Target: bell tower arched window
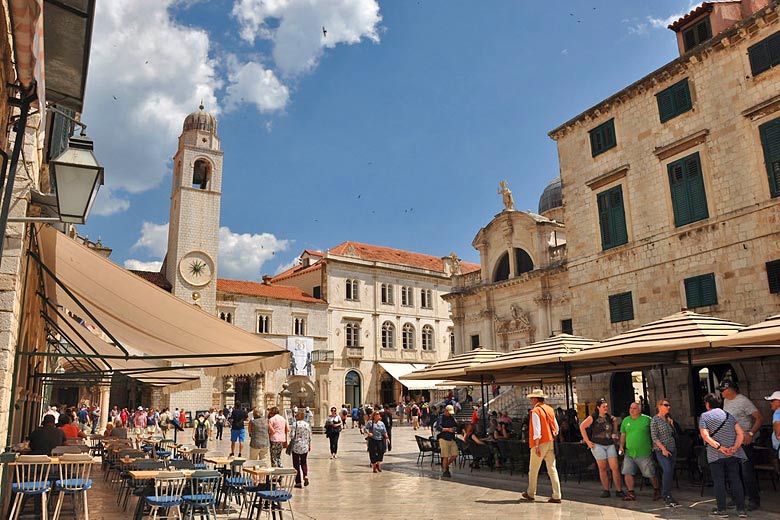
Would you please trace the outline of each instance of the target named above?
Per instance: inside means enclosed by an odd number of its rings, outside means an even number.
[[[516,273],[519,275],[533,270],[534,268],[533,261],[528,253],[524,250],[520,248],[515,248]]]
[[[207,161],[200,159],[195,162],[193,170],[192,187],[203,190],[207,190],[210,177],[210,167]]]

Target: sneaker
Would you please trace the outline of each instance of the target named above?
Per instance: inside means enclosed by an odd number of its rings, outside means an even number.
[[[608,498],[612,495],[611,494],[609,490],[603,490],[601,493],[600,497],[603,498]]]
[[[615,496],[617,497],[624,498],[626,497],[626,493],[622,490],[618,490],[615,492]]]
[[[522,492],[520,500],[523,501],[535,501],[535,498],[530,496],[527,492]]]
[[[739,518],[747,518],[748,516],[747,511],[745,510],[737,510],[737,514]]]
[[[234,453],[232,451],[229,455],[229,459],[230,458],[234,457]]]
[[[717,509],[713,509],[710,513],[710,517],[711,516],[719,518],[726,518],[730,517],[728,512],[724,510],[720,510],[716,508]]]
[[[238,454],[238,458],[241,458],[242,457],[242,453],[240,451]]]
[[[442,472],[442,477],[451,477],[451,474],[449,470],[447,470]]]
[[[636,500],[636,496],[634,492],[635,491],[628,491],[626,492],[624,497],[623,498],[624,501],[634,501]]]
[[[309,481],[308,477],[304,477],[304,486],[308,486],[309,485]]]
[[[553,498],[551,498],[546,502],[551,503],[559,504],[561,503],[561,499]]]
[[[666,506],[671,508],[678,507],[681,505],[674,499],[670,497],[666,499]]]

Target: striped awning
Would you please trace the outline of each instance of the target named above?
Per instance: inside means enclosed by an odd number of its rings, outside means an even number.
[[[454,379],[458,380],[466,378],[466,369],[477,365],[483,362],[491,360],[503,354],[502,353],[480,347],[471,351],[451,357],[451,358],[437,363],[423,369],[411,373],[404,376],[404,380],[433,380]]]
[[[713,347],[780,347],[780,314],[769,317],[763,321],[745,328],[735,334],[715,340],[712,344]]]

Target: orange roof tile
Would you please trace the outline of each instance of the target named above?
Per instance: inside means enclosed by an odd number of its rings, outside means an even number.
[[[333,254],[347,256],[353,252],[360,258],[365,260],[399,264],[426,269],[439,272],[444,272],[444,266],[442,258],[429,255],[385,247],[359,243],[357,242],[347,241],[327,251]],[[479,265],[467,262],[461,262],[461,272],[465,274],[481,269]]]
[[[263,283],[247,281],[224,279],[217,279],[217,290],[222,292],[254,296],[314,303],[326,303],[324,300],[312,297],[301,290],[295,287],[280,285],[271,285]]]
[[[271,282],[275,283],[281,280],[285,279],[301,274],[321,269],[322,265],[318,262],[308,266],[298,265],[294,266],[271,278]]]
[[[164,274],[159,272],[153,272],[137,270],[127,270],[132,273],[156,285],[166,291],[171,292],[172,286],[170,282],[166,278]]]

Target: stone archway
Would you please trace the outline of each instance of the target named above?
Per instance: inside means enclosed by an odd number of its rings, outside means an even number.
[[[291,376],[288,380],[289,385],[288,389],[291,394],[291,406],[296,406],[300,408],[310,407],[312,410],[316,410],[316,403],[315,399],[316,395],[316,389],[313,382],[306,376]]]

